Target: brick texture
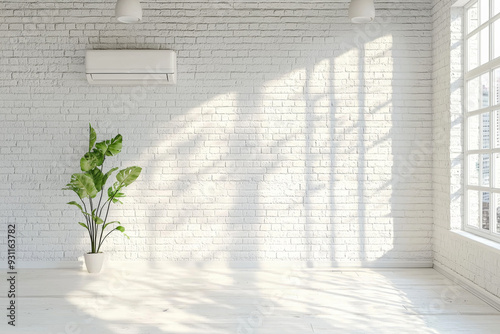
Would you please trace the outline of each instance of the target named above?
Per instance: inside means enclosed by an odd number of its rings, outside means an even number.
[[[128,189],[125,204],[112,210],[112,218],[124,222],[131,240],[115,234],[103,248],[116,259],[169,260],[299,261],[407,263],[432,261],[432,26],[431,1],[376,2],[378,18],[372,25],[352,25],[347,18],[347,1],[143,1],[144,22],[130,26],[114,22],[114,1],[91,1],[79,2],[42,0],[37,2],[7,1],[0,2],[0,220],[4,239],[6,223],[15,223],[18,230],[18,258],[22,261],[73,261],[89,248],[77,211],[64,204],[76,198],[60,190],[78,168],[79,159],[86,147],[88,122],[98,130],[98,139],[107,139],[119,132],[124,136],[124,152],[108,166],[142,165],[144,174]],[[178,85],[168,87],[90,87],[84,76],[84,52],[88,49],[172,49],[178,52]]]

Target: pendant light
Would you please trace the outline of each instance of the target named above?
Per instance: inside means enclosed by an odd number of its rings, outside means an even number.
[[[373,0],[351,0],[348,14],[350,19],[352,23],[368,23],[373,21],[375,17],[375,9]]]
[[[138,22],[142,20],[142,8],[139,0],[117,0],[115,10],[115,14],[116,18],[119,22],[126,23],[134,23]]]

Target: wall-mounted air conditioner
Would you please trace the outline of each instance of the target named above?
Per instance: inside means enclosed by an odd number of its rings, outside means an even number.
[[[131,85],[135,86],[148,85],[167,85],[176,83],[176,53],[171,50],[87,50],[85,62],[87,80],[92,85]]]

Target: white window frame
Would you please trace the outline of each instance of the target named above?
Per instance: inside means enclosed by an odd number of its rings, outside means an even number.
[[[500,147],[495,148],[495,142],[496,136],[494,124],[494,111],[500,111],[500,104],[493,105],[494,97],[494,88],[493,71],[500,67],[500,56],[493,60],[494,45],[493,23],[500,19],[500,12],[482,24],[480,24],[481,13],[478,13],[478,26],[472,31],[468,32],[468,9],[482,0],[470,0],[464,7],[463,18],[463,42],[464,58],[463,67],[464,89],[463,107],[464,113],[464,195],[464,210],[463,229],[468,232],[499,242],[500,242],[500,228],[498,228],[497,218],[496,205],[500,199],[500,187],[494,187],[495,184],[500,184],[500,166],[496,166],[493,157],[494,153],[500,154]],[[476,150],[469,149],[469,119],[473,116],[484,114],[489,112],[490,120],[490,142],[489,149],[484,149],[480,148]],[[489,61],[469,71],[468,38],[478,33],[489,25]],[[489,106],[470,112],[468,110],[468,84],[469,80],[479,77],[484,74],[489,74],[490,100]],[[479,195],[482,191],[490,193],[489,216],[489,230],[482,229],[482,205],[479,201],[479,226],[478,228],[468,224],[469,216],[469,190],[479,191]],[[479,164],[481,165],[481,154],[489,154],[490,160],[490,165],[489,186],[475,185],[469,185],[469,155],[474,154],[479,155]],[[494,1],[500,1],[500,0],[489,0],[490,17],[493,12]],[[479,51],[478,60],[480,64],[481,52],[480,38],[478,38],[478,47]],[[482,184],[481,167],[480,172],[478,175],[478,184]],[[500,43],[500,36],[496,36],[498,43]],[[482,136],[479,143],[482,144]]]

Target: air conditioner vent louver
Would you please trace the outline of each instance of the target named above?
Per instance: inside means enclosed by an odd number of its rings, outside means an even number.
[[[154,85],[167,85],[176,83],[176,55],[174,51],[170,50],[88,50],[86,53],[86,74],[88,82],[92,85],[129,85],[136,86],[145,85],[149,86]]]

